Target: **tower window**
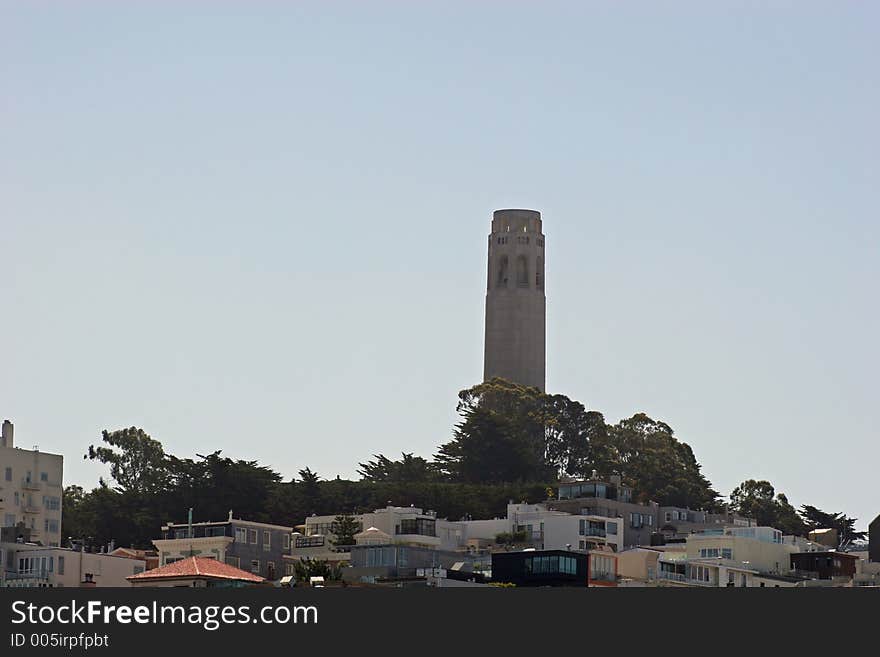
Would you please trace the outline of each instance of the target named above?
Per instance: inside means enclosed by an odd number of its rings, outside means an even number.
[[[542,258],[538,255],[536,266],[536,287],[540,289],[543,287],[543,278],[542,280],[543,265]]]
[[[518,287],[528,287],[528,283],[527,260],[525,255],[519,255],[517,258],[517,283]]]
[[[501,257],[498,272],[497,287],[506,287],[508,279],[508,257],[505,255]]]

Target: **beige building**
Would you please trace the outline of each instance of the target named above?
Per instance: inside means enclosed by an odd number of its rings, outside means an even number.
[[[17,448],[14,444],[14,426],[9,420],[5,420],[0,431],[0,528],[18,527],[16,538],[53,547],[61,546],[62,485],[63,479],[63,456],[42,452],[37,449],[30,450]]]
[[[685,543],[685,551],[675,553],[665,552],[658,558],[656,577],[660,584],[712,587],[745,587],[794,585],[797,581],[792,575],[791,554],[802,550],[792,542],[786,542],[781,532],[771,527],[728,527],[721,530],[710,530],[689,535]]]
[[[488,265],[485,332],[484,380],[499,377],[518,383],[545,389],[545,323],[546,308],[544,271],[545,265],[545,243],[540,212],[521,209],[506,209],[494,211],[488,243]]]
[[[103,553],[92,553],[62,548],[50,548],[29,544],[5,544],[0,544],[0,554],[6,566],[2,587],[43,587],[48,588],[71,587],[130,587],[126,577],[145,571],[145,560],[134,559]]]
[[[656,578],[658,559],[664,552],[655,548],[635,547],[618,553],[618,574],[622,579],[645,583],[655,580]]]

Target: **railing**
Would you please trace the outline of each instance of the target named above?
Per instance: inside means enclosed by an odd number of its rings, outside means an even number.
[[[40,507],[32,504],[25,504],[22,508],[24,513],[33,514],[39,514],[41,511]]]
[[[23,478],[21,488],[28,490],[38,491],[42,489],[42,483],[38,481],[31,480],[26,478]]]
[[[684,583],[688,581],[688,576],[682,573],[673,572],[661,571],[656,574],[656,579],[661,580],[680,582]]]
[[[586,528],[582,535],[587,536],[606,537],[606,530],[603,528]]]
[[[717,587],[719,582],[711,580],[709,581],[697,579],[692,577],[687,580],[687,582],[693,585],[708,587]]]

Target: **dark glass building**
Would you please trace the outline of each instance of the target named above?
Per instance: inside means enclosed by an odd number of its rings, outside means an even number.
[[[589,557],[588,553],[563,550],[544,550],[536,551],[498,552],[492,554],[492,582],[511,583],[519,587],[550,586],[588,586],[589,572]]]

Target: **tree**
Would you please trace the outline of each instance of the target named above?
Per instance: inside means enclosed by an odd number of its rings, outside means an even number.
[[[343,546],[349,546],[355,543],[354,535],[361,531],[361,525],[353,516],[347,515],[340,515],[335,518],[332,528],[336,538],[330,542],[334,547]]]
[[[339,563],[334,564],[324,560],[318,560],[305,557],[300,560],[293,562],[294,575],[298,582],[308,583],[311,577],[322,577],[328,581],[337,581],[342,579],[341,567]]]
[[[307,467],[299,471],[300,481],[297,485],[308,514],[316,513],[321,504],[321,491],[319,483],[320,477]]]
[[[110,465],[111,476],[116,483],[116,489],[121,492],[144,494],[155,493],[164,487],[167,472],[165,456],[161,443],[153,439],[141,429],[134,427],[110,432],[105,429],[102,433],[102,440],[110,447],[89,445],[86,457]]]
[[[610,468],[620,474],[626,482],[633,486],[637,498],[642,502],[654,501],[662,505],[686,507],[711,510],[718,507],[718,494],[704,476],[690,446],[677,440],[671,426],[641,413],[608,428],[608,439],[603,445],[603,457]]]
[[[485,482],[539,481],[548,475],[540,454],[534,448],[534,444],[517,431],[511,422],[488,408],[479,407],[466,411],[465,420],[456,427],[455,436],[452,441],[441,446],[435,458],[441,471],[445,473],[451,481],[472,483]]]
[[[551,451],[547,446],[545,432],[547,416],[545,405],[546,397],[539,389],[509,382],[499,378],[493,379],[460,392],[457,411],[463,420],[456,425],[453,440],[441,446],[435,458],[439,470],[451,481],[471,482],[534,481],[552,481],[556,479],[555,467],[547,460]]]
[[[864,541],[867,536],[867,532],[860,532],[855,530],[855,523],[857,519],[849,517],[842,513],[828,513],[809,505],[802,505],[799,514],[810,531],[815,529],[826,528],[836,529],[838,534],[839,548],[850,543]]]
[[[603,415],[595,411],[587,411],[582,403],[569,399],[566,395],[544,395],[539,413],[544,434],[544,454],[547,464],[552,467],[557,477],[566,475],[580,477],[586,477],[592,469],[607,470],[609,459],[607,427]]]
[[[511,546],[528,542],[530,538],[526,529],[513,532],[503,532],[495,535],[495,543],[499,545]]]
[[[757,480],[751,479],[743,482],[733,490],[730,496],[730,510],[735,513],[755,519],[758,525],[774,527],[785,534],[802,535],[806,534],[806,527],[783,493],[777,494],[771,483],[765,480]]]
[[[384,481],[407,482],[419,482],[436,481],[438,477],[437,469],[435,465],[423,458],[415,456],[411,453],[402,453],[402,458],[398,461],[391,460],[381,454],[373,455],[374,459],[365,463],[359,463],[358,473],[362,475],[362,480],[375,482]]]

